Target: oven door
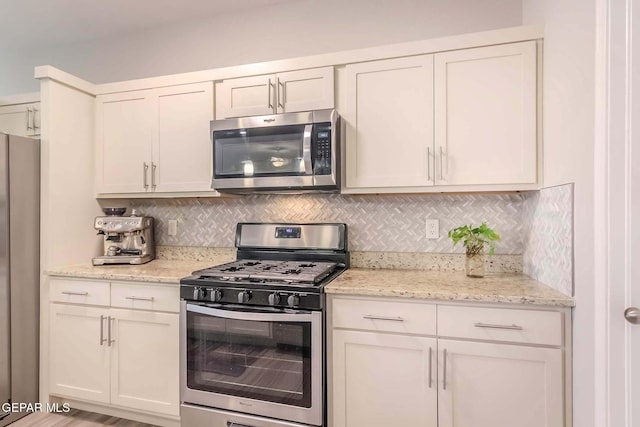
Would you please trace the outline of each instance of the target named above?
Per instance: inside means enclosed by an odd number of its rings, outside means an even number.
[[[249,308],[242,306],[223,306],[215,304],[199,304],[182,302],[181,370],[182,402],[314,425],[323,425],[323,379],[322,312],[298,312],[266,308]]]

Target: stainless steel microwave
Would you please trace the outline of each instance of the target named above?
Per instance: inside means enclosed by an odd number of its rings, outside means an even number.
[[[213,147],[213,167],[212,188],[222,192],[243,193],[261,191],[281,192],[292,191],[319,191],[336,192],[340,190],[339,137],[339,116],[335,110],[316,110],[316,111],[216,120],[211,122],[211,132]]]

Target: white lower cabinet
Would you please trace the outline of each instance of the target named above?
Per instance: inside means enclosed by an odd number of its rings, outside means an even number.
[[[562,351],[558,349],[478,342],[446,340],[438,339],[439,386],[438,395],[438,426],[445,427],[564,427],[563,409]]]
[[[334,387],[334,414],[333,427],[360,427],[417,426],[428,427],[437,425],[436,395],[437,391],[435,361],[436,339],[430,338],[345,330],[336,330],[333,335]]]
[[[566,354],[563,340],[556,345],[542,345],[557,332],[564,330],[563,311],[487,307],[421,303],[379,299],[334,297],[330,301],[332,332],[331,394],[330,411],[333,427],[410,426],[471,427],[570,427],[567,411],[564,367]],[[429,325],[423,329],[437,336],[422,336],[412,324],[418,312],[424,313],[422,323]],[[473,329],[468,337],[456,331],[456,340],[445,334],[454,331],[453,325],[462,323],[459,332],[469,323]],[[360,319],[356,319],[346,310],[355,306],[359,307]],[[538,333],[535,328],[549,329],[548,336]],[[477,337],[490,335],[496,337],[494,341]],[[519,340],[538,337],[523,344]],[[554,318],[556,322],[550,326],[548,320]],[[541,322],[531,321],[538,316]]]
[[[110,399],[109,381],[110,349],[105,342],[101,342],[101,330],[102,337],[106,337],[104,319],[109,314],[109,309],[82,306],[59,304],[50,304],[50,313],[50,393],[102,403],[108,403]]]
[[[111,360],[111,403],[134,408],[173,415],[178,415],[179,389],[179,377],[177,370],[179,363],[179,352],[177,346],[166,343],[169,336],[177,339],[179,332],[179,315],[167,313],[153,313],[129,310],[111,309],[111,315],[113,319],[113,338]]]
[[[82,303],[76,304],[61,303],[59,295],[52,293],[50,308],[50,394],[89,402],[99,403],[159,415],[179,417],[179,314],[170,312],[89,306]],[[131,283],[113,283],[111,287],[111,301],[120,301],[116,297],[126,290],[130,293],[128,301],[134,304],[136,298],[146,301],[160,301],[174,290],[176,303],[179,299],[177,287]],[[73,289],[72,291],[64,290],[60,294],[94,294],[98,284],[103,288],[109,283],[63,279],[51,279],[51,289]]]

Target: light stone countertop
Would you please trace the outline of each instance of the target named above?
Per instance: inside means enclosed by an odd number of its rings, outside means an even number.
[[[324,288],[327,294],[362,296],[395,297],[447,301],[503,303],[572,307],[576,304],[573,299],[527,276],[516,273],[489,273],[483,278],[468,278],[464,272],[453,271],[404,270],[351,268],[344,272]]]
[[[190,276],[193,271],[206,268],[212,265],[212,261],[173,260],[155,259],[146,264],[138,265],[121,265],[95,266],[88,264],[59,267],[46,271],[49,276],[56,276],[105,280],[121,280],[160,283],[179,284],[180,279],[187,276]]]
[[[373,253],[363,252],[352,255],[352,267],[339,276],[325,288],[327,294],[334,294],[407,298],[449,301],[464,301],[542,305],[571,307],[575,305],[573,299],[519,272],[521,268],[516,256],[504,256],[496,262],[497,270],[511,272],[497,272],[490,265],[486,278],[467,278],[463,271],[450,271],[463,268],[464,255],[452,254]],[[132,265],[92,266],[89,262],[79,265],[56,267],[46,271],[47,275],[104,280],[117,280],[177,284],[181,278],[188,276],[194,271],[235,260],[235,249],[229,248],[159,247],[158,258],[146,264]]]

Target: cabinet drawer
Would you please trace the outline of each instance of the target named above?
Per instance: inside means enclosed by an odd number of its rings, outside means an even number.
[[[513,342],[550,345],[558,346],[562,344],[562,318],[560,312],[491,308],[446,306],[438,305],[438,335],[444,337],[451,337]]]
[[[333,327],[377,331],[431,335],[436,335],[436,306],[428,304],[385,301],[336,299],[333,302]]]
[[[109,286],[109,282],[84,280],[50,279],[50,302],[58,302],[80,304],[105,306],[109,306],[110,301]]]
[[[111,288],[111,306],[122,308],[150,310],[173,312],[179,312],[179,304],[180,300],[179,291],[179,286],[148,285],[133,283],[112,283]]]

